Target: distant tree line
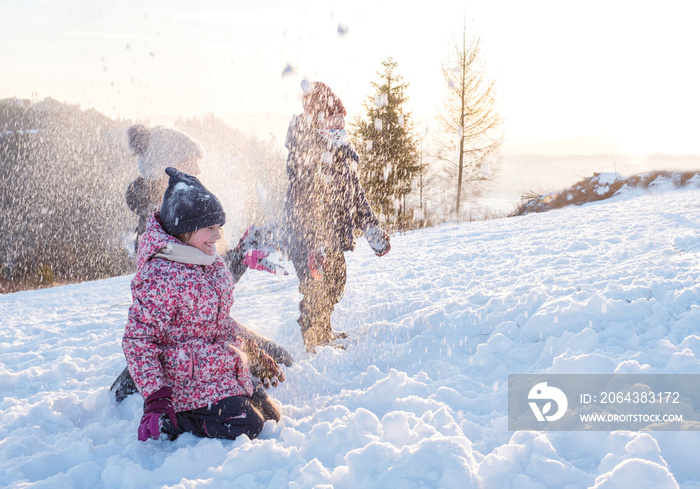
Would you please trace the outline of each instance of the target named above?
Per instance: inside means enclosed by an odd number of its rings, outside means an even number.
[[[0,101],[0,282],[4,291],[35,285],[100,278],[127,273],[130,268],[130,260],[121,242],[131,217],[123,197],[124,188],[135,171],[135,166],[122,141],[125,123],[112,120],[93,110],[81,111],[78,107],[59,103],[51,98],[32,104],[28,100],[9,99]]]

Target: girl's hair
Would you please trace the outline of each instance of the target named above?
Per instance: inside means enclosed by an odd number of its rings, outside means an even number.
[[[192,236],[196,231],[191,231],[186,233],[185,233],[175,236],[176,238],[185,244],[187,244],[190,239]]]

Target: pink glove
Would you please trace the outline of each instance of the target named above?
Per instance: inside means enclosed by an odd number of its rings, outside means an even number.
[[[242,262],[251,269],[270,272],[270,273],[288,275],[287,270],[283,267],[274,263],[267,259],[270,253],[268,250],[253,249],[247,251]]]
[[[177,421],[171,398],[173,390],[169,387],[164,387],[147,397],[144,403],[144,413],[141,419],[138,431],[138,439],[141,441],[146,441],[150,438],[157,439],[160,437],[160,419],[162,414],[167,414],[174,426],[177,428]]]
[[[265,250],[253,249],[247,251],[243,260],[243,263],[252,269],[256,270],[260,270],[273,271],[265,267],[261,261],[269,256],[269,252]]]
[[[324,271],[323,269],[326,257],[325,252],[322,245],[314,250],[310,251],[307,256],[307,265],[311,275],[315,280],[323,280],[324,275]]]
[[[251,269],[265,271],[275,274],[289,275],[285,268],[271,261],[267,258],[271,252],[278,248],[279,240],[277,237],[277,225],[272,223],[259,228],[252,225],[247,229],[238,244],[236,251],[243,253],[244,257],[239,262]]]

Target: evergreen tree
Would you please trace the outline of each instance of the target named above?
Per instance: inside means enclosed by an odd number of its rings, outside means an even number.
[[[383,72],[378,72],[381,81],[372,83],[375,93],[368,98],[364,105],[366,117],[356,120],[353,140],[360,156],[360,179],[370,202],[382,221],[390,228],[396,226],[400,229],[405,229],[412,216],[406,209],[406,196],[411,192],[413,179],[419,169],[417,143],[413,131],[410,113],[404,112],[403,107],[408,98],[405,94],[408,85],[402,82],[403,77],[396,72],[397,64],[391,57],[382,62]]]

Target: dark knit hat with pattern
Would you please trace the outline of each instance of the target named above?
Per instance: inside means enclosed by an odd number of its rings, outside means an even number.
[[[221,204],[217,197],[207,190],[196,177],[187,174],[169,166],[165,171],[169,178],[168,187],[164,194],[160,212],[160,220],[164,230],[169,234],[175,236],[218,224],[224,226],[226,219],[225,213]]]

